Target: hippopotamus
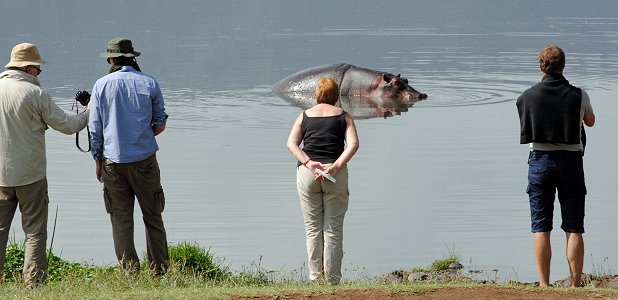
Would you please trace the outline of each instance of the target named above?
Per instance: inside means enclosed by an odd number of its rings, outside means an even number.
[[[387,117],[395,114],[399,115],[401,111],[405,111],[416,102],[427,98],[426,94],[419,92],[410,86],[406,78],[388,73],[355,66],[349,64],[341,63],[314,67],[300,71],[281,80],[273,85],[272,90],[275,94],[297,106],[308,108],[316,104],[313,94],[318,79],[325,76],[333,78],[338,84],[340,92],[340,98],[338,105],[343,108],[355,117]]]

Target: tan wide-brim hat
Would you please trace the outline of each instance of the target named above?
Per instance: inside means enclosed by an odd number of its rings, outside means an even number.
[[[41,65],[47,63],[47,61],[43,60],[40,55],[38,49],[34,44],[28,43],[22,43],[17,45],[12,49],[10,62],[5,66],[6,68],[15,67],[25,67],[31,65]]]
[[[138,57],[141,53],[134,50],[131,40],[122,37],[118,37],[113,39],[109,41],[106,52],[101,53],[100,56],[104,58],[111,58],[123,56],[126,57]]]

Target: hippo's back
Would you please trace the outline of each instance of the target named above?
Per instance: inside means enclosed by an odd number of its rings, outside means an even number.
[[[332,64],[309,68],[293,74],[279,81],[273,85],[272,90],[275,93],[279,95],[300,94],[312,94],[318,81],[322,77],[329,77],[334,79],[340,87],[344,76],[344,75],[348,70],[355,66],[343,63],[338,64]]]

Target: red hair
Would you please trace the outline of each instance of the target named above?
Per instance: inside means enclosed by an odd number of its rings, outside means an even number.
[[[333,78],[327,77],[323,77],[319,79],[319,80],[316,86],[315,95],[317,103],[325,103],[333,105],[338,101],[339,95],[339,89],[337,84]]]

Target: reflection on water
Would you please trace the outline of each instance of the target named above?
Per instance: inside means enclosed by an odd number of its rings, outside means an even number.
[[[617,122],[615,92],[618,88],[615,72],[618,68],[618,19],[613,15],[618,7],[617,1],[566,1],[559,7],[548,1],[505,1],[489,6],[483,1],[402,1],[383,6],[374,1],[330,2],[327,11],[314,2],[261,1],[257,3],[232,1],[193,1],[190,6],[161,2],[161,7],[115,0],[104,4],[142,11],[129,17],[106,12],[98,2],[86,3],[76,11],[73,5],[61,0],[34,8],[25,1],[8,1],[0,12],[0,24],[13,29],[0,39],[0,49],[7,60],[13,44],[27,40],[37,43],[44,58],[50,62],[41,77],[42,84],[63,108],[69,110],[75,92],[90,87],[108,68],[98,56],[114,31],[131,38],[141,55],[140,66],[160,81],[170,117],[166,132],[158,137],[162,179],[167,198],[164,216],[170,242],[197,241],[237,269],[261,258],[263,268],[285,272],[300,268],[306,260],[303,225],[295,185],[295,162],[284,146],[294,119],[303,110],[272,94],[271,84],[307,66],[346,62],[407,77],[414,88],[429,95],[429,99],[403,106],[348,98],[362,117],[389,111],[402,112],[400,117],[363,119],[357,122],[361,147],[350,165],[350,207],[346,219],[344,276],[354,279],[359,268],[371,276],[425,265],[454,251],[462,257],[461,263],[474,269],[497,270],[499,279],[535,280],[527,198],[525,194],[527,146],[518,144],[518,121],[514,102],[519,93],[542,78],[535,61],[539,49],[550,42],[562,46],[567,54],[566,79],[588,91],[599,123],[587,133],[586,176],[589,194],[587,202],[586,273],[606,256],[608,265],[616,270],[618,241],[612,231],[618,204],[615,195],[618,143],[613,137]],[[50,209],[60,206],[54,246],[67,260],[93,260],[97,263],[114,263],[109,218],[103,207],[101,186],[95,179],[92,158],[76,151],[73,138],[49,130],[47,138]],[[566,276],[563,233],[557,231],[552,238],[556,249],[552,267],[552,280]],[[24,24],[14,12],[35,10],[54,19],[34,19]],[[143,226],[136,211],[136,241],[139,251],[144,250]],[[21,225],[17,217],[12,225],[19,239]]]
[[[391,98],[383,98],[356,96],[340,96],[337,105],[357,119],[373,118],[377,117],[384,118],[401,115],[403,112],[407,112],[415,103],[422,100],[410,101]],[[312,106],[303,106],[300,104],[311,103],[315,103],[315,98],[309,94],[294,93],[281,95],[279,96],[291,104],[305,109]]]

